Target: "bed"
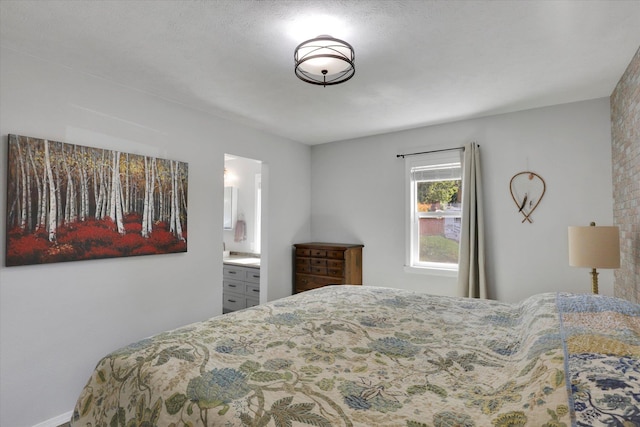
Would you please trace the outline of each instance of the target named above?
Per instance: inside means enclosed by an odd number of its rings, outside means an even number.
[[[72,426],[340,426],[466,427],[477,426],[639,426],[640,418],[640,305],[611,297],[557,293],[538,294],[516,304],[428,295],[395,289],[346,285],[325,287],[169,331],[119,349],[100,360],[79,397],[71,421]]]

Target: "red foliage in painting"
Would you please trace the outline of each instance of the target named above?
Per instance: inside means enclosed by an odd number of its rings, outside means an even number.
[[[110,217],[106,216],[101,220],[97,219],[91,219],[84,222],[86,224],[93,227],[98,227],[115,230],[116,228],[116,224]]]
[[[131,254],[134,255],[149,255],[162,253],[155,247],[149,244],[147,244],[143,246],[134,250]]]
[[[84,259],[110,258],[123,256],[121,252],[117,248],[103,247],[94,247],[90,253],[85,254]]]
[[[8,239],[6,263],[9,266],[78,260],[140,255],[160,254],[174,252],[186,252],[186,241],[180,241],[169,231],[166,223],[160,222],[156,223],[149,237],[145,239],[141,235],[140,215],[132,214],[125,218],[125,234],[121,235],[117,232],[115,223],[108,217],[103,220],[89,219],[85,221],[66,224],[59,227],[57,234],[57,241],[49,243],[47,233],[43,230],[30,234],[24,234],[19,227],[8,231]],[[186,238],[186,232],[182,235]]]
[[[70,261],[77,258],[77,254],[75,248],[71,244],[65,243],[67,244],[54,244],[48,248],[45,254],[43,254],[42,262],[55,262]]]
[[[142,215],[138,213],[130,213],[125,216],[124,221],[125,224],[136,223],[141,224],[142,220]]]
[[[158,229],[159,230],[163,230],[168,231],[169,229],[169,225],[167,222],[163,221],[156,221],[154,224],[154,230]]]
[[[49,241],[35,234],[21,236],[19,233],[10,233],[9,238],[11,242],[7,249],[7,265],[19,265],[40,263],[42,256],[49,248]]]
[[[168,248],[168,252],[172,253],[185,252],[187,251],[187,246],[186,241],[176,241],[175,243]]]
[[[167,248],[171,245],[177,241],[174,235],[167,231],[162,229],[154,229],[149,238],[149,243],[154,246],[158,248]]]
[[[124,226],[127,234],[135,233],[140,234],[142,229],[142,227],[141,223],[127,223],[125,222]]]
[[[117,245],[119,249],[128,254],[133,252],[136,249],[143,246],[147,243],[145,239],[139,234],[124,234],[119,240]]]
[[[73,233],[70,233],[69,239],[78,242],[83,242],[83,246],[91,245],[110,246],[114,244],[114,241],[118,239],[119,235],[115,228],[109,229],[97,224],[94,220],[89,222],[81,223],[77,223],[77,227]]]

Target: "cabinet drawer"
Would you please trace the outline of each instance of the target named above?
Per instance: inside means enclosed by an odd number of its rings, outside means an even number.
[[[228,292],[232,292],[240,294],[245,294],[247,285],[243,282],[232,280],[223,280],[223,293]]]
[[[250,298],[259,299],[260,292],[260,288],[259,285],[247,284],[246,286],[246,290],[245,294],[248,299]]]
[[[259,301],[258,299],[248,298],[246,300],[246,308],[253,307],[259,305]]]
[[[260,270],[258,269],[250,268],[246,270],[246,276],[245,280],[248,282],[255,283],[259,283],[260,281]]]
[[[244,280],[245,276],[245,271],[246,270],[241,267],[237,267],[228,265],[224,265],[223,268],[223,276],[226,277],[230,278],[234,278],[238,280]]]
[[[299,292],[322,287],[333,284],[342,284],[342,281],[340,279],[327,277],[319,277],[311,276],[300,274],[296,274],[296,291]]]
[[[329,258],[339,259],[343,259],[344,257],[344,251],[336,250],[329,250],[328,252],[327,250],[326,256]]]
[[[227,311],[233,311],[240,310],[246,308],[246,297],[229,293],[223,293],[223,309]]]
[[[311,249],[311,256],[314,257],[326,257],[327,253],[327,251],[325,250],[315,249]]]

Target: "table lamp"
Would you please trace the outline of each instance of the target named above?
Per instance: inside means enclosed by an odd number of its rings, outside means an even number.
[[[598,277],[597,268],[619,268],[620,264],[619,229],[615,226],[597,226],[592,221],[590,226],[570,226],[568,229],[569,251],[569,260],[570,266],[579,267],[588,267],[592,268],[592,290],[594,294],[598,294]]]

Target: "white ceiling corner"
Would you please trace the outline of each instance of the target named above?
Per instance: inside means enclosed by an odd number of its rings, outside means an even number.
[[[19,51],[281,136],[308,144],[324,143],[476,117],[609,96],[640,44],[640,0],[472,1],[313,1],[139,1],[1,0],[0,5],[0,44],[5,48]],[[353,44],[356,56],[356,75],[346,83],[326,88],[301,82],[293,73],[293,50],[298,44],[323,32]]]

